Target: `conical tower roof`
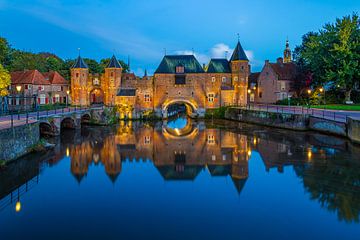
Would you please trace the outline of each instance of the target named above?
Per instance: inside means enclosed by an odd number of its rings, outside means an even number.
[[[73,68],[88,68],[88,66],[83,59],[82,59],[80,55],[79,55],[75,63],[72,67]]]
[[[234,51],[231,57],[230,61],[235,61],[240,60],[249,61],[248,57],[246,56],[245,52],[242,47],[240,43],[240,42],[239,40]]]
[[[119,63],[114,54],[112,57],[113,58],[111,58],[109,63],[106,68],[122,68],[121,64]]]

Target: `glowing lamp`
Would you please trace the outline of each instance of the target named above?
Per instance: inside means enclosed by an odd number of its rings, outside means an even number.
[[[251,92],[251,90],[249,88],[248,91],[249,95]]]
[[[308,89],[307,92],[309,94],[311,94],[312,90],[311,92],[311,89]]]
[[[20,212],[21,210],[21,205],[20,201],[17,201],[15,207],[16,212]]]
[[[20,92],[22,87],[20,86],[22,85],[17,85],[16,88],[17,92]]]

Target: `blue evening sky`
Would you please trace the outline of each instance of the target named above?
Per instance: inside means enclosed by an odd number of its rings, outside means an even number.
[[[201,64],[207,62],[210,57],[225,57],[225,51],[229,51],[228,58],[235,46],[239,32],[241,42],[249,57],[254,71],[260,71],[265,59],[273,61],[282,54],[287,36],[292,48],[301,43],[301,36],[309,31],[315,31],[322,27],[326,22],[332,22],[337,18],[360,10],[360,0],[280,0],[276,1],[260,0],[209,0],[205,1],[187,0],[139,0],[135,1],[111,0],[107,1],[53,0],[0,0],[0,36],[6,37],[15,48],[37,52],[46,51],[52,52],[63,58],[75,58],[80,47],[82,56],[97,59],[110,57],[114,52],[119,59],[126,60],[130,54],[132,71],[140,75],[146,67],[151,74],[160,62],[166,48],[167,54],[190,53],[194,52]]]

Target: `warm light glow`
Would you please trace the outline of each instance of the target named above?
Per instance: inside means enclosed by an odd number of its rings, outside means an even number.
[[[255,137],[253,140],[253,144],[256,145],[257,143],[257,141]]]
[[[249,157],[250,157],[252,153],[253,152],[249,149],[247,153]]]
[[[21,210],[21,205],[20,201],[17,201],[16,204],[15,208],[16,212],[20,212]]]
[[[311,92],[311,89],[308,89],[307,92],[309,94],[311,94],[312,90]]]
[[[320,88],[319,91],[322,93],[324,90],[324,88]]]
[[[70,153],[69,152],[69,148],[66,148],[66,156],[69,157]]]
[[[307,155],[309,160],[310,158],[311,160],[312,154],[312,153],[311,149],[309,149]]]
[[[256,90],[256,86],[254,86],[253,89]]]
[[[17,91],[20,92],[22,87],[20,86],[22,85],[17,85],[16,88]]]
[[[251,90],[249,88],[248,91],[249,95],[251,92]]]
[[[68,96],[70,92],[70,91],[68,89],[66,92]]]

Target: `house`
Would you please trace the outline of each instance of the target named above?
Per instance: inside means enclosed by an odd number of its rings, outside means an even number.
[[[37,70],[25,70],[23,71],[16,71],[10,73],[11,77],[10,96],[9,101],[9,105],[27,105],[32,104],[32,99],[36,98],[38,104],[61,103],[66,103],[69,89],[69,84],[59,73],[55,71],[44,73],[42,73]]]

